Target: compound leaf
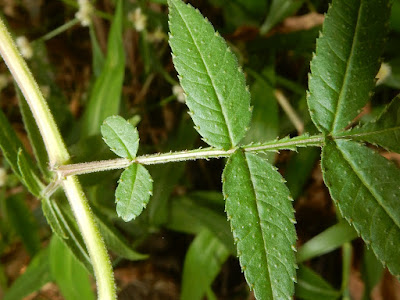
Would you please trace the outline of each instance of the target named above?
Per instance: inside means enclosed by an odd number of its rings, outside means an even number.
[[[352,141],[353,140],[363,141],[381,146],[390,151],[400,153],[400,97],[398,96],[392,100],[392,102],[388,105],[377,119],[366,124],[360,127],[356,127],[349,131],[341,133],[337,136],[351,136]]]
[[[101,128],[101,132],[104,140],[111,150],[119,156],[126,158],[135,159],[139,144],[139,135],[137,129],[130,123],[123,118],[119,116],[112,116],[105,119]]]
[[[249,124],[251,116],[250,101],[250,95],[245,83],[244,75],[240,69],[236,58],[220,35],[215,32],[211,24],[201,15],[199,11],[179,0],[169,0],[170,14],[169,13],[170,35],[169,42],[173,52],[173,62],[180,76],[180,82],[187,96],[186,101],[197,130],[206,142],[214,147],[228,149],[237,145],[243,137]]]
[[[131,165],[122,173],[115,195],[116,195],[117,211],[118,215],[126,222],[130,221],[138,216],[146,206],[152,193],[152,178],[147,170],[144,166],[135,163]]]
[[[223,191],[226,202],[226,211],[237,246],[239,260],[250,288],[254,289],[256,299],[290,299],[294,292],[295,270],[296,266],[294,252],[296,237],[293,209],[290,202],[292,199],[282,177],[273,166],[256,154],[244,153],[238,149],[230,158],[223,173]]]
[[[366,103],[375,84],[374,78],[380,66],[379,58],[383,48],[387,22],[390,11],[389,0],[381,0],[371,1],[367,0],[349,1],[334,0],[325,19],[322,32],[317,42],[316,53],[311,63],[311,74],[309,78],[309,88],[308,103],[312,119],[319,130],[325,133],[339,131],[348,125],[357,115],[359,111]]]
[[[393,162],[386,159],[371,149],[352,141],[343,140],[331,141],[327,140],[323,148],[321,165],[323,170],[324,180],[329,189],[333,199],[339,208],[342,214],[354,227],[368,245],[370,244],[377,257],[385,264],[394,275],[400,275],[400,262],[398,258],[398,250],[400,246],[400,208],[399,204],[400,192],[399,185],[400,171]]]

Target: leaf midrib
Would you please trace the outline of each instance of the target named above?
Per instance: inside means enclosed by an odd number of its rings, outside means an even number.
[[[351,132],[350,130],[350,134],[344,135],[346,134],[340,135],[336,135],[335,137],[345,138],[350,137],[360,137],[378,135],[378,134],[387,133],[393,131],[400,130],[400,126],[396,126],[398,127],[387,128],[380,130],[370,131],[351,134]],[[362,129],[361,127],[360,129]]]
[[[232,136],[231,135],[231,131],[228,121],[227,123],[227,118],[222,105],[220,101],[220,99],[216,90],[214,82],[213,77],[212,77],[205,59],[204,58],[194,37],[190,27],[182,14],[173,1],[171,1],[171,2],[182,19],[185,24],[186,27],[190,34],[190,36],[202,61],[207,73],[206,73],[210,79],[212,88],[215,95],[218,100],[218,104],[219,106],[225,122],[225,126],[228,133],[229,138],[231,145],[231,146],[235,146],[234,140]]]
[[[361,13],[360,12],[362,6],[363,0],[360,0],[356,25],[354,32],[353,40],[351,49],[349,57],[346,64],[345,76],[344,76],[343,80],[336,107],[333,122],[331,126],[330,132],[334,132],[337,128],[336,127],[337,122],[339,113],[338,113],[341,109],[341,103],[346,100],[343,99],[345,98],[344,93],[345,87],[349,85],[350,83],[348,82],[350,74],[349,68],[352,66],[354,58],[355,44],[357,43],[358,39],[360,20]]]
[[[357,166],[353,165],[352,160],[352,159],[345,154],[342,150],[340,146],[335,143],[337,148],[342,155],[344,159],[348,164],[361,182],[367,189],[372,196],[378,204],[385,212],[390,218],[395,225],[400,229],[400,224],[396,223],[396,218],[391,215],[390,210],[389,210],[381,203],[380,199],[381,198],[376,195],[375,189],[366,182],[361,175],[357,170]]]
[[[273,299],[274,295],[273,289],[272,286],[272,281],[270,276],[271,272],[270,266],[268,262],[268,254],[265,250],[266,240],[265,242],[264,236],[262,233],[263,231],[261,225],[260,210],[259,212],[258,203],[256,189],[255,189],[252,172],[251,172],[246,154],[242,152],[241,155],[243,155],[245,162],[245,167],[250,179],[252,193],[255,200],[255,201],[257,212],[256,216],[258,221],[258,230],[260,231],[262,240],[263,242],[263,246],[262,248],[267,266],[268,270],[268,279],[270,291],[271,299]]]

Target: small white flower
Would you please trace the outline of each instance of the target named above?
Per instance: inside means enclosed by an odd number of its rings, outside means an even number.
[[[173,95],[175,95],[178,101],[182,103],[185,103],[185,96],[183,88],[179,85],[174,85],[172,88]]]
[[[91,16],[93,12],[93,7],[89,0],[78,0],[79,8],[78,12],[75,15],[76,18],[80,21],[82,26],[89,26],[91,23]]]
[[[28,40],[25,36],[21,36],[16,38],[16,44],[20,51],[22,56],[27,59],[31,59],[33,56],[33,50]]]
[[[141,8],[137,8],[133,11],[132,11],[128,14],[128,18],[133,24],[136,31],[140,32],[146,29],[147,23],[147,17],[144,13],[143,15]]]
[[[4,186],[6,182],[7,178],[7,174],[5,169],[4,168],[0,168],[0,187]]]
[[[166,34],[163,32],[161,27],[158,27],[155,31],[148,34],[147,36],[147,40],[150,42],[158,43],[162,41],[166,38]]]
[[[391,70],[391,66],[388,64],[383,62],[381,65],[381,66],[377,75],[376,76],[377,80],[376,85],[378,85],[382,83],[390,76],[392,72]]]

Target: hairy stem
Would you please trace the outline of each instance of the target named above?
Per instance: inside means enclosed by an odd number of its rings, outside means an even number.
[[[27,65],[19,53],[15,45],[2,20],[0,18],[0,53],[17,83],[29,105],[43,139],[49,158],[50,165],[53,167],[67,163],[70,157],[53,117]],[[73,211],[90,256],[96,278],[99,299],[116,299],[116,294],[112,268],[105,245],[100,235],[97,225],[91,212],[86,198],[76,177],[70,177],[68,178],[62,178],[61,183],[67,196]]]
[[[235,152],[236,148],[228,150],[221,150],[213,148],[207,148],[203,149],[188,150],[166,153],[160,153],[149,155],[139,156],[134,160],[130,160],[123,158],[74,164],[60,166],[55,170],[61,178],[73,175],[77,175],[109,170],[122,169],[127,167],[133,163],[138,163],[144,165],[158,164],[191,160],[228,157]],[[290,139],[287,138],[258,145],[251,145],[243,146],[244,151],[252,152],[277,151],[287,149],[291,150],[297,147],[312,146],[322,146],[324,139],[322,135],[317,135],[315,136],[301,136]]]

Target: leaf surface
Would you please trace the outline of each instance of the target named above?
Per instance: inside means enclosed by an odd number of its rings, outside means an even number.
[[[39,251],[41,246],[40,242],[39,231],[39,227],[32,213],[29,208],[25,202],[26,194],[24,193],[19,193],[6,198],[4,202],[4,210],[3,214],[5,214],[7,219],[11,225],[13,230],[17,233],[29,254],[32,257]]]
[[[312,270],[307,267],[303,265],[299,265],[298,276],[298,282],[296,286],[296,298],[307,300],[332,300],[339,299],[341,295],[341,292],[336,290],[327,282],[319,275]]]
[[[66,203],[59,201],[63,199],[54,200],[46,198],[42,198],[42,209],[47,221],[54,232],[65,244],[88,271],[92,273],[93,271],[89,255],[87,251],[81,235],[80,234],[75,221],[72,215],[71,207]]]
[[[215,32],[211,24],[201,15],[199,11],[179,0],[169,0],[170,14],[169,12],[170,35],[169,42],[173,52],[173,62],[180,76],[180,82],[187,96],[186,101],[197,130],[206,142],[214,147],[228,149],[237,145],[243,137],[249,124],[251,116],[250,103],[250,95],[246,87],[244,75],[238,66],[237,60],[221,36]]]
[[[191,244],[186,254],[184,263],[182,279],[181,300],[202,300],[208,288],[210,288],[213,281],[220,271],[222,265],[229,256],[229,251],[219,239],[210,231],[204,228],[196,237]]]
[[[139,260],[146,259],[148,256],[137,252],[132,248],[122,234],[118,232],[118,230],[110,223],[106,220],[106,216],[98,214],[100,213],[95,210],[96,221],[99,226],[100,231],[103,238],[108,248],[118,255],[124,258],[131,260]]]
[[[272,165],[255,154],[248,153],[244,154],[241,150],[237,150],[230,158],[223,173],[223,191],[226,202],[226,211],[237,246],[237,253],[248,284],[253,289],[257,299],[290,299],[294,292],[295,270],[296,266],[294,252],[296,237],[293,209],[291,205],[291,197],[282,177]]]
[[[297,262],[299,263],[315,257],[320,256],[334,250],[342,245],[347,242],[349,242],[356,238],[357,238],[357,234],[353,227],[351,226],[344,220],[330,227],[319,234],[315,236],[300,247],[297,254]]]
[[[139,145],[139,135],[137,129],[130,123],[123,118],[119,116],[111,116],[106,119],[103,123],[101,127],[101,132],[104,140],[111,150],[119,156],[130,159],[134,159],[136,155]]]
[[[323,148],[321,165],[322,165],[324,180],[329,189],[333,199],[339,208],[343,216],[351,223],[367,244],[371,246],[377,256],[389,269],[395,275],[400,275],[400,262],[398,258],[398,250],[400,246],[400,208],[399,204],[400,194],[399,184],[400,176],[400,171],[393,162],[386,159],[371,149],[352,141],[339,140],[335,142],[327,140],[326,144]]]
[[[339,134],[336,136],[349,136],[353,140],[362,141],[381,146],[390,151],[400,153],[400,96],[396,96],[376,120],[369,122],[360,127],[356,127],[348,131]]]
[[[272,0],[272,3],[270,5],[267,17],[260,29],[260,34],[265,34],[277,24],[287,17],[291,15],[297,11],[303,4],[304,0]]]
[[[49,248],[45,248],[38,253],[31,261],[27,267],[24,273],[15,280],[4,296],[3,300],[16,300],[23,299],[30,294],[38,290],[40,290],[43,285],[53,280],[50,272],[49,257]]]
[[[126,222],[130,221],[138,216],[146,206],[152,193],[152,179],[149,173],[145,167],[139,164],[134,163],[124,170],[120,178],[118,186],[115,195],[116,195],[117,211],[118,215]]]
[[[123,21],[123,1],[117,0],[116,11],[110,31],[108,40],[107,53],[101,73],[97,78],[91,90],[88,105],[83,117],[82,134],[85,137],[98,134],[103,120],[109,116],[118,114],[119,110],[125,67],[125,56],[122,39]]]
[[[82,299],[93,300],[95,299],[94,293],[91,287],[91,283],[89,278],[89,274],[82,264],[76,259],[68,247],[54,234],[50,242],[49,256],[50,268],[52,276],[57,284],[66,300]]]
[[[2,110],[0,110],[0,146],[3,156],[7,161],[11,167],[15,175],[17,175],[19,179],[23,180],[18,165],[18,154],[20,150],[24,148],[14,129],[12,127]],[[22,150],[27,160],[29,159],[27,155],[25,150]],[[33,166],[33,162],[30,162],[30,165]]]
[[[317,42],[316,53],[311,63],[311,73],[309,77],[309,87],[308,104],[313,121],[320,131],[326,133],[339,131],[346,127],[357,115],[360,109],[366,104],[375,85],[374,79],[380,65],[379,59],[383,48],[387,22],[390,11],[389,0],[378,0],[372,1],[368,0],[344,1],[334,0],[326,16],[321,34]]]
[[[44,189],[44,185],[43,184],[37,176],[35,169],[34,169],[32,164],[28,160],[22,149],[20,149],[18,153],[17,160],[19,170],[22,178],[25,185],[28,189],[31,194],[39,198],[43,189]]]

